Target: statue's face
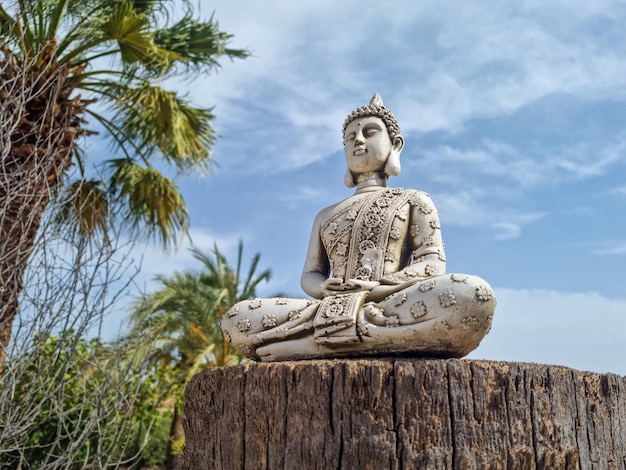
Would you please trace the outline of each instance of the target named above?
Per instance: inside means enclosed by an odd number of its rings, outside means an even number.
[[[358,118],[349,123],[345,131],[344,144],[344,151],[348,167],[353,174],[360,174],[378,171],[383,168],[390,154],[392,148],[392,144],[386,127],[382,119],[372,116],[365,116],[367,117]]]

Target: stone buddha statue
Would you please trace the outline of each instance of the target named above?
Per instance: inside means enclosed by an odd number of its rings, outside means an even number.
[[[496,303],[492,289],[483,279],[470,275],[445,273],[445,256],[438,213],[427,193],[418,190],[387,187],[387,179],[400,173],[400,156],[404,143],[398,123],[377,93],[368,105],[359,107],[348,116],[342,129],[347,168],[345,184],[357,190],[350,197],[321,211],[315,219],[301,280],[302,289],[316,300],[286,298],[252,299],[237,303],[222,318],[222,329],[225,336],[241,353],[254,360],[269,361],[395,354],[431,357],[463,357],[476,348],[490,329]]]

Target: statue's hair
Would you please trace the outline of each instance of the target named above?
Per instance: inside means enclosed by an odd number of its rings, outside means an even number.
[[[368,105],[361,106],[354,110],[346,119],[343,126],[343,136],[345,140],[345,132],[347,127],[354,119],[362,117],[372,116],[380,118],[384,123],[387,129],[390,138],[392,143],[396,136],[401,136],[401,132],[400,127],[396,119],[390,110],[384,106],[382,99],[378,93],[376,93]]]

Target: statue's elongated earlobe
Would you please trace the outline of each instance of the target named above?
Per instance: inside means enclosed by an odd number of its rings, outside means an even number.
[[[344,183],[346,187],[351,188],[356,186],[355,179],[353,174],[350,170],[349,167],[346,171],[344,178]]]
[[[400,174],[401,167],[400,160],[400,155],[404,145],[404,139],[399,135],[394,138],[393,142],[393,146],[384,168],[384,171],[387,176],[396,176]]]
[[[386,163],[384,169],[384,173],[388,176],[396,176],[400,174],[401,167],[400,160],[400,156],[399,152],[396,152],[392,150]]]

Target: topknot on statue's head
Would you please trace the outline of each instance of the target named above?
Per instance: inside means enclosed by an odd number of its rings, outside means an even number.
[[[343,126],[343,135],[345,140],[345,132],[348,125],[354,120],[358,118],[372,116],[380,118],[384,122],[391,140],[392,142],[396,136],[401,136],[401,132],[399,124],[391,111],[384,106],[382,99],[378,93],[376,93],[368,105],[360,106],[347,116]]]

